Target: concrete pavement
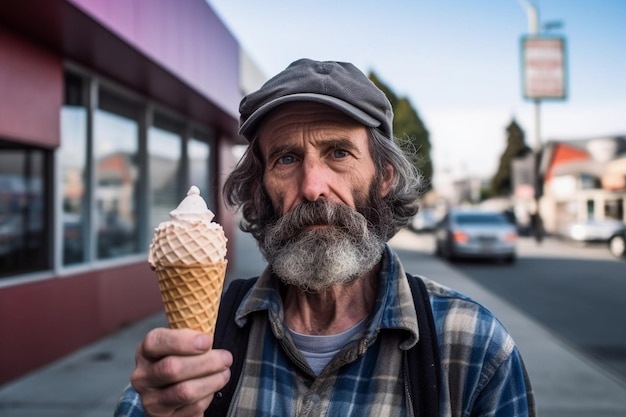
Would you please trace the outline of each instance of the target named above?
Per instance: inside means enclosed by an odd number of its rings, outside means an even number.
[[[522,352],[535,390],[539,415],[543,417],[622,417],[626,416],[626,384],[608,374],[557,338],[541,325],[473,281],[446,263],[432,257],[432,240],[427,236],[422,236],[403,230],[390,242],[403,259],[407,271],[425,276],[462,292],[481,302],[496,314],[511,332]],[[136,346],[149,329],[165,325],[163,314],[156,314],[9,384],[0,387],[0,417],[100,417],[111,416],[118,397],[127,383],[134,364],[133,356]],[[255,276],[264,268],[264,262],[252,240],[246,235],[237,235],[237,264],[229,268],[228,278]],[[526,241],[520,241],[520,256],[537,249]],[[551,242],[546,242],[541,251],[549,250]]]

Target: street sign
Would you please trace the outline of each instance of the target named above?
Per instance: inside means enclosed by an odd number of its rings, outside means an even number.
[[[522,37],[522,78],[523,94],[525,98],[534,100],[551,99],[566,99],[566,66],[565,43],[564,39],[560,37],[528,36]]]

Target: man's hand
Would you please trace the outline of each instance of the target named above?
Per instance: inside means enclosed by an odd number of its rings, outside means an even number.
[[[149,332],[138,347],[135,355],[136,367],[131,376],[131,385],[140,394],[146,414],[151,417],[194,417],[201,416],[213,399],[213,394],[223,388],[230,378],[230,368],[233,358],[229,351],[218,349],[211,349],[213,341],[208,335],[188,329],[169,329],[159,328]]]

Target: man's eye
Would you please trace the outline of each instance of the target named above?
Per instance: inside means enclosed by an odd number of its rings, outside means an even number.
[[[295,162],[295,158],[293,156],[289,155],[284,155],[284,156],[279,157],[277,162],[280,164],[284,164],[286,165],[291,164]]]
[[[347,156],[348,156],[349,153],[347,151],[340,149],[334,149],[332,153],[333,157],[336,158],[343,158]]]

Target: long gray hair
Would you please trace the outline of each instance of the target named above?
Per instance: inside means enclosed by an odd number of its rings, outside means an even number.
[[[410,148],[410,143],[398,140],[391,140],[375,128],[368,128],[368,135],[370,142],[370,151],[375,165],[376,173],[375,183],[386,176],[386,168],[390,165],[393,169],[393,178],[389,193],[383,198],[383,202],[392,215],[393,223],[385,228],[385,239],[389,239],[402,227],[406,226],[410,218],[418,212],[418,198],[422,192],[423,178],[413,162],[415,150]],[[255,137],[234,170],[229,176],[224,184],[223,193],[225,201],[230,207],[240,207],[243,217],[240,227],[243,231],[249,232],[258,240],[262,238],[265,225],[278,216],[270,199],[264,189],[262,182],[265,166],[258,142]]]

